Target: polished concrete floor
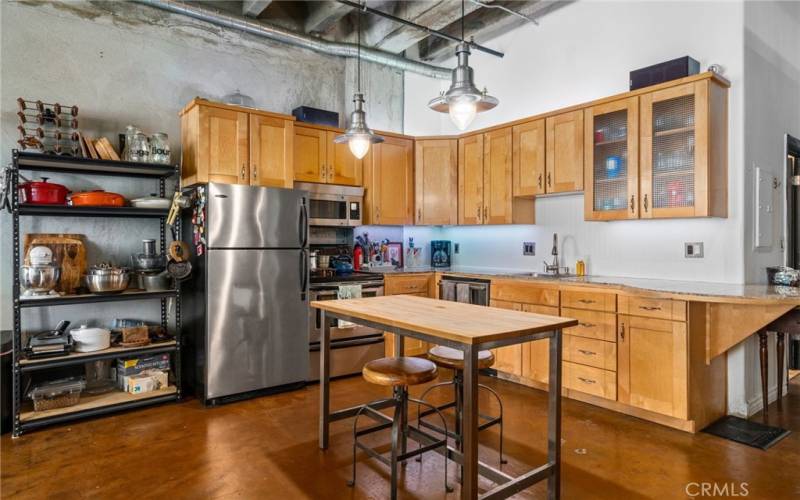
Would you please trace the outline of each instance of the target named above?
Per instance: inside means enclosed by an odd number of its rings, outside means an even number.
[[[388,498],[388,469],[359,455],[357,488],[349,488],[352,422],[334,423],[331,448],[323,453],[317,448],[318,387],[313,385],[301,390],[206,410],[195,400],[47,429],[12,440],[7,434],[1,438],[0,489],[3,498],[260,498]],[[770,422],[795,432],[766,452],[703,434],[692,435],[571,400],[563,400],[563,498],[686,498],[699,492],[704,482],[750,498],[780,499],[800,497],[800,380],[795,379],[779,415],[772,404]],[[545,461],[545,393],[503,381],[488,380],[502,395],[506,410],[506,453],[510,461],[502,469],[516,474]],[[442,474],[443,459],[429,453],[421,464],[410,460],[402,477],[402,498],[457,498],[458,493],[444,494]],[[352,405],[384,394],[357,377],[333,382],[333,407]],[[497,428],[481,433],[483,460],[496,464]],[[545,498],[544,485],[537,485],[520,496],[526,498]],[[455,483],[455,467],[450,466],[450,482]]]

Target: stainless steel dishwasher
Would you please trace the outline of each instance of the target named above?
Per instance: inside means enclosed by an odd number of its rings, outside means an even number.
[[[439,286],[439,296],[441,300],[447,300],[479,305],[488,306],[490,298],[490,281],[484,279],[445,275],[441,279]]]

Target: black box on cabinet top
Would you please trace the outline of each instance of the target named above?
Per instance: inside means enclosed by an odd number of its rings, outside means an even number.
[[[680,58],[639,69],[630,72],[630,90],[636,90],[642,88],[685,77],[699,73],[700,65],[698,61],[688,56],[685,56]]]
[[[339,113],[305,106],[301,106],[293,109],[292,114],[298,121],[303,122],[334,127],[339,127]]]

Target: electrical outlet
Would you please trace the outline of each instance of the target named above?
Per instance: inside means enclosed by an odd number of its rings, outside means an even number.
[[[704,246],[703,242],[686,242],[685,245],[685,258],[704,258]]]
[[[460,244],[458,243],[454,243],[454,254],[459,254],[460,252]]]
[[[523,242],[523,255],[526,256],[534,256],[535,254],[535,242]]]

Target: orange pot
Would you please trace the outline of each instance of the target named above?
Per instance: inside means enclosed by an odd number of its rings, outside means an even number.
[[[107,192],[100,190],[83,192],[70,195],[70,204],[73,206],[87,206],[110,207],[121,207],[125,205],[124,197],[115,193]]]

